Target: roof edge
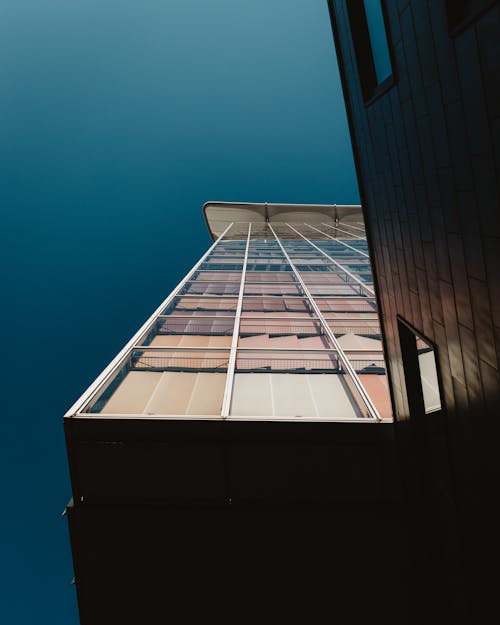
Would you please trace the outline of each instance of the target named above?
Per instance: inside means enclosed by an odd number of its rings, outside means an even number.
[[[360,217],[363,218],[360,204],[305,204],[257,202],[238,202],[216,201],[208,201],[203,204],[202,211],[206,226],[211,237],[214,241],[218,238],[218,234],[214,231],[213,224],[207,213],[207,209],[211,208],[216,209],[232,210],[245,209],[250,210],[254,209],[256,214],[262,212],[262,221],[268,221],[268,215],[269,209],[276,214],[287,209],[299,211],[300,209],[324,212],[326,218],[330,212],[329,218],[333,219],[338,218],[339,214],[348,212],[355,213],[359,212]]]

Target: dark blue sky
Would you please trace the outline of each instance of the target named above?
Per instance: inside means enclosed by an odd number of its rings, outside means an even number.
[[[200,210],[206,200],[349,203],[359,200],[326,0],[1,0],[0,7],[0,201],[3,225],[1,229],[3,381],[0,468],[2,479],[0,585],[0,621],[10,625],[72,625],[78,622],[67,527],[60,514],[70,496],[61,416],[205,250],[209,242]]]

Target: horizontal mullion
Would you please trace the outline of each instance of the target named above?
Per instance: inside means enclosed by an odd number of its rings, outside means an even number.
[[[208,346],[174,346],[170,347],[139,345],[135,345],[132,350],[139,351],[163,352],[167,354],[177,352],[196,353],[201,354],[205,352],[218,353],[222,355],[229,355],[229,348],[224,348]],[[265,347],[242,347],[238,346],[237,352],[260,353],[272,354],[273,353],[302,353],[316,353],[320,354],[331,353],[337,354],[338,350],[334,348],[309,348]],[[383,355],[383,349],[344,349],[344,354],[365,355]]]
[[[157,319],[162,320],[188,319],[192,320],[201,319],[207,320],[216,319],[234,319],[234,315],[201,315],[197,317],[196,315],[159,315]]]

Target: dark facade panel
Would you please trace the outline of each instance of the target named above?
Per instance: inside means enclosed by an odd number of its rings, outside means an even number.
[[[464,596],[476,619],[488,605],[487,577],[480,574],[491,537],[486,530],[499,467],[495,452],[500,388],[499,368],[500,346],[500,228],[499,181],[500,145],[500,8],[498,2],[457,2],[414,0],[384,3],[395,78],[392,87],[371,103],[363,96],[357,64],[357,42],[348,8],[350,0],[329,0],[330,9],[381,311],[400,445],[406,459],[413,454],[416,464],[404,463],[429,511],[420,518],[430,535],[442,537],[430,549],[436,559],[431,567],[443,585],[443,597],[435,596],[436,622],[466,622]],[[440,373],[443,409],[423,429],[417,420],[422,416],[411,411],[398,323],[399,317],[434,344]],[[443,448],[444,463],[437,461]]]
[[[113,505],[119,503],[138,506],[148,502],[214,502],[267,500],[276,502],[313,500],[326,502],[334,500],[396,500],[399,496],[399,485],[395,473],[392,423],[363,427],[356,424],[309,424],[254,422],[243,422],[148,420],[107,420],[74,418],[65,423],[67,445],[75,505]]]
[[[208,621],[226,625],[264,623],[288,624],[293,623],[341,623],[345,625],[360,625],[368,622],[386,625],[417,625],[411,613],[415,600],[407,552],[399,546],[406,541],[407,530],[400,508],[393,502],[374,501],[330,506],[208,506],[197,508],[159,506],[94,508],[90,506],[68,508],[68,514],[80,611],[80,625],[136,625],[140,623],[190,625]]]
[[[385,625],[416,625],[414,571],[409,558],[409,531],[395,466],[393,424],[321,423],[76,418],[66,419],[65,427],[74,502],[67,508],[81,625],[135,625],[139,623],[197,623],[206,619],[220,623],[306,623],[340,622],[344,625],[359,625],[368,621]]]

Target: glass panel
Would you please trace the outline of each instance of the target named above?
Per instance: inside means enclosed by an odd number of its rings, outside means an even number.
[[[247,312],[251,311],[256,312],[294,312],[292,311],[301,312],[310,311],[310,304],[306,298],[290,296],[270,296],[266,297],[252,296],[246,296],[243,301],[243,311]]]
[[[254,416],[280,418],[339,419],[362,418],[369,416],[353,381],[347,374],[328,332],[319,320],[312,305],[267,225],[262,225],[262,234],[270,239],[251,239],[239,331],[231,412],[235,416]],[[222,241],[186,283],[131,352],[127,362],[91,404],[91,411],[109,414],[189,415],[220,415],[226,380],[246,243],[239,232],[248,233],[248,224],[237,224],[231,230],[231,236]],[[344,270],[285,225],[275,226],[287,236],[283,243],[342,349],[359,375],[381,414],[390,417],[390,409],[375,301],[346,272],[350,273],[371,284],[370,263],[355,251],[321,235],[315,237],[316,244],[344,266]],[[356,240],[353,245],[366,250],[366,241]]]
[[[167,315],[187,311],[206,311],[213,314],[214,311],[227,312],[235,311],[237,306],[237,298],[229,298],[202,296],[198,297],[194,296],[185,296],[183,297],[175,297],[173,301],[162,314]]]
[[[348,376],[341,373],[331,374],[306,371],[299,373],[289,372],[264,372],[249,371],[235,373],[231,410],[231,416],[240,416],[247,417],[254,416],[293,419],[332,420],[342,420],[364,418],[366,414],[356,390],[348,385]]]
[[[229,351],[212,350],[164,349],[145,348],[133,350],[128,367],[132,371],[215,371],[227,371],[229,355]]]
[[[364,5],[369,35],[376,75],[377,83],[380,84],[392,74],[392,69],[386,31],[381,2],[380,0],[364,0]]]
[[[301,295],[300,285],[290,282],[285,284],[273,283],[275,284],[253,283],[245,283],[244,295],[250,295],[258,294],[267,295]]]
[[[203,295],[217,294],[218,295],[238,295],[240,286],[239,282],[209,281],[211,282],[205,281],[197,280],[195,281],[191,281],[186,284],[180,292],[181,295],[187,294],[192,295],[198,294]]]
[[[376,310],[376,304],[373,298],[338,296],[340,297],[318,297],[314,299],[322,312],[372,312]]]
[[[211,350],[181,350],[135,349],[127,362],[101,391],[100,395],[91,403],[88,412],[94,413],[117,414],[180,415],[187,414],[220,415],[224,391],[229,350]]]
[[[198,281],[196,280],[207,281],[214,281],[235,282],[239,284],[241,277],[241,272],[228,272],[218,271],[214,272],[206,271],[199,271],[193,276],[192,281]]]
[[[441,409],[441,403],[436,362],[434,349],[418,336],[416,340],[418,360],[424,403],[425,412],[429,413],[437,411]]]
[[[327,319],[327,321],[329,326],[337,337],[349,334],[380,339],[380,327],[377,319],[353,318],[349,315],[345,315],[334,319]]]
[[[298,372],[302,373],[309,372],[321,372],[338,373],[340,369],[339,361],[336,352],[333,350],[320,349],[317,351],[295,351],[291,350],[281,351],[254,351],[238,350],[236,362],[236,372]]]
[[[159,335],[175,335],[179,334],[184,335],[196,334],[203,335],[231,335],[233,330],[234,322],[234,318],[200,317],[195,316],[189,317],[178,317],[174,317],[162,318],[158,320],[156,332]]]

